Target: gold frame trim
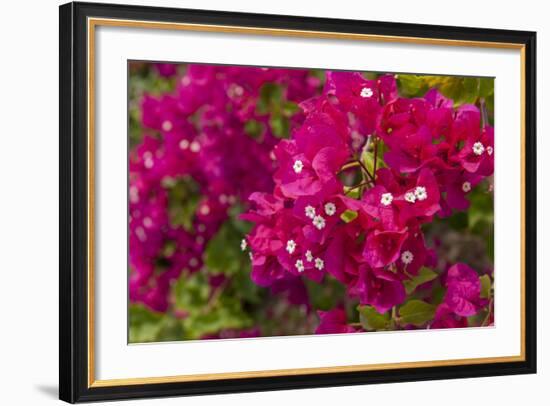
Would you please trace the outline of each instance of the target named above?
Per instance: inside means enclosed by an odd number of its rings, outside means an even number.
[[[519,362],[526,361],[525,312],[525,153],[526,138],[525,105],[526,100],[525,89],[525,44],[426,38],[299,30],[200,24],[175,23],[99,18],[88,18],[87,25],[88,60],[87,64],[88,80],[88,249],[88,271],[87,275],[88,289],[88,387],[92,388],[148,384],[152,384],[251,378],[287,376],[385,370],[400,368],[414,368]],[[272,370],[182,375],[154,377],[95,380],[95,339],[94,330],[95,322],[94,309],[95,305],[94,250],[94,234],[95,149],[95,28],[98,26],[124,27],[203,32],[210,32],[255,35],[348,40],[440,46],[455,46],[520,50],[521,77],[520,130],[521,144],[520,153],[521,175],[521,229],[520,310],[521,346],[520,355],[512,356],[391,363]]]

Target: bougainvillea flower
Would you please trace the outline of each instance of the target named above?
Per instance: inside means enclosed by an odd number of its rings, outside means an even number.
[[[466,317],[460,316],[453,312],[453,311],[448,304],[444,302],[439,305],[436,310],[434,319],[432,323],[430,324],[430,328],[438,329],[451,328],[455,328],[468,327],[468,322]]]
[[[481,306],[485,304],[484,300],[480,298],[480,292],[481,286],[478,274],[473,269],[462,263],[458,263],[450,267],[447,273],[446,280],[447,290],[444,301],[454,313],[460,316],[471,316],[476,314]]]
[[[413,184],[409,188],[405,189],[404,193],[396,198],[395,204],[399,207],[401,223],[405,223],[412,218],[424,217],[428,217],[432,216],[440,210],[440,190],[436,179],[431,169],[423,168],[419,173]]]
[[[397,260],[401,251],[401,248],[408,235],[406,229],[394,231],[390,230],[385,231],[375,230],[367,236],[363,252],[363,256],[370,266],[374,268],[383,267]]]
[[[360,267],[359,279],[351,291],[358,294],[361,304],[374,306],[378,313],[383,314],[393,307],[403,302],[406,296],[405,289],[401,280],[396,274],[390,271],[385,271],[381,269],[373,269],[365,265]]]
[[[395,263],[398,271],[407,275],[416,275],[421,267],[427,264],[426,263],[428,258],[428,252],[425,245],[423,234],[419,227],[408,231],[408,237],[404,242],[401,248],[401,251],[397,260]]]
[[[493,162],[494,144],[494,131],[492,127],[485,127],[479,136],[471,136],[467,138],[462,149],[458,152],[457,157],[462,166],[466,171],[480,175],[487,176],[492,174],[494,166]]]
[[[356,329],[348,324],[346,314],[343,309],[335,309],[328,311],[317,311],[320,320],[319,324],[315,331],[316,334],[331,334],[352,333],[357,331]]]

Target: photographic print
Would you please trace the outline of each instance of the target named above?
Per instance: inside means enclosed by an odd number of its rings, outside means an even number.
[[[60,226],[59,330],[60,398],[69,402],[292,389],[536,373],[536,32],[213,11],[76,2],[60,6]]]
[[[494,326],[494,225],[493,212],[494,156],[494,78],[284,68],[128,61],[128,121],[129,311],[128,343],[239,338],[451,328]]]

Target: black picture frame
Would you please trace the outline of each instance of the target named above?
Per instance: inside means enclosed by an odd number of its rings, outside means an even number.
[[[59,108],[60,138],[60,252],[59,296],[60,326],[59,351],[60,355],[59,396],[63,401],[75,402],[152,397],[258,391],[459,378],[536,373],[536,32],[364,21],[254,14],[167,8],[85,3],[76,2],[60,6],[60,30],[59,34],[60,64],[60,104]],[[87,17],[96,17],[150,21],[220,25],[394,36],[519,44],[524,46],[525,58],[525,122],[525,192],[524,201],[525,253],[524,257],[525,277],[524,361],[514,362],[410,368],[357,372],[344,372],[187,382],[157,383],[115,386],[90,387],[88,377],[88,281],[86,277],[88,262],[88,239],[87,138],[88,111],[87,106]]]

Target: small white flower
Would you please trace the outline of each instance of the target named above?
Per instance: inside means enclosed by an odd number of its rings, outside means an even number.
[[[253,256],[252,252],[249,252],[249,257],[251,261],[253,260]]]
[[[296,267],[299,273],[303,272],[305,268],[302,260],[298,259],[295,264]]]
[[[381,195],[381,199],[380,202],[385,206],[387,206],[391,204],[393,200],[393,195],[390,193],[385,193]]]
[[[316,228],[320,230],[324,228],[326,224],[325,220],[322,216],[318,215],[316,215],[313,219],[313,223]]]
[[[153,224],[153,222],[151,218],[149,217],[145,217],[143,220],[143,224],[146,228],[150,228]]]
[[[137,227],[135,231],[138,238],[141,242],[143,242],[147,240],[147,236],[145,230],[144,231],[143,227]]]
[[[421,186],[417,186],[414,191],[414,193],[416,197],[419,201],[423,201],[423,200],[427,199],[428,195],[425,187]]]
[[[241,250],[244,251],[245,251],[247,247],[247,243],[246,239],[242,239],[240,246]]]
[[[208,215],[210,212],[210,208],[207,204],[203,205],[200,209],[200,213],[203,215]]]
[[[146,151],[143,156],[144,162],[144,166],[148,169],[152,168],[154,166],[154,162],[152,158],[153,156],[151,152],[150,151]]]
[[[373,93],[372,89],[365,87],[361,90],[360,96],[364,98],[368,98],[372,97]]]
[[[298,174],[302,172],[304,166],[301,160],[296,160],[293,165],[293,168],[294,172]]]
[[[401,261],[406,265],[410,264],[413,261],[414,257],[414,256],[410,251],[406,250],[401,255]]]
[[[485,148],[481,142],[475,142],[472,148],[474,154],[479,156],[482,155],[485,150]]]
[[[315,261],[315,268],[319,269],[317,270],[322,270],[324,267],[324,261],[320,258],[316,258]]]
[[[334,203],[330,202],[328,204],[327,202],[324,206],[325,213],[329,216],[333,216],[336,212],[336,207]]]
[[[223,194],[221,194],[218,198],[219,202],[222,204],[226,204],[228,201],[227,195]]]
[[[232,85],[231,85],[228,91],[228,93],[229,97],[233,97],[235,96],[239,97],[243,95],[244,94],[244,90],[241,86],[234,84]]]
[[[310,205],[309,205],[305,207],[305,214],[308,218],[313,219],[315,216],[316,215],[316,211],[314,207]]]
[[[296,248],[296,244],[294,240],[288,240],[286,245],[286,249],[289,254],[293,254],[294,253]]]
[[[189,260],[189,264],[191,267],[195,267],[197,266],[199,262],[198,259],[193,257]]]
[[[139,201],[139,191],[137,187],[135,186],[131,186],[129,190],[129,195],[131,203],[138,203]]]
[[[313,261],[313,256],[311,251],[309,250],[307,250],[305,254],[306,258],[307,261],[309,262]]]
[[[198,231],[200,232],[204,232],[206,230],[206,226],[203,224],[199,224],[198,227]]]
[[[185,139],[184,139],[180,141],[179,144],[180,149],[185,150],[189,147],[189,141]]]
[[[167,120],[162,123],[162,129],[167,132],[171,130],[173,127],[172,122],[168,120]]]
[[[193,141],[190,146],[190,150],[195,153],[200,151],[201,147],[199,143],[197,141]]]
[[[405,200],[410,203],[415,203],[416,199],[416,197],[414,193],[412,192],[407,192],[404,196]]]
[[[486,149],[488,155],[491,156],[493,153],[493,147],[489,146]]]
[[[462,185],[462,189],[464,193],[468,193],[471,189],[471,183],[467,181],[465,181]]]

